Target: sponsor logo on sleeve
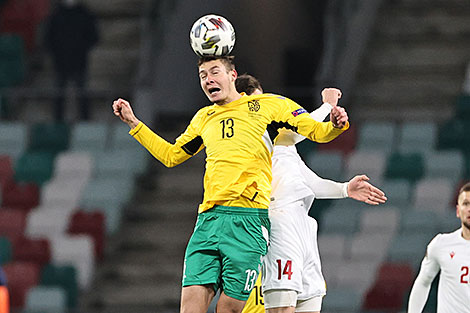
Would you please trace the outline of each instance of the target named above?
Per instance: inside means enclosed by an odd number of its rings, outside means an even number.
[[[298,109],[292,112],[292,115],[295,117],[301,114],[306,113],[308,112],[305,109],[301,108],[299,109]]]

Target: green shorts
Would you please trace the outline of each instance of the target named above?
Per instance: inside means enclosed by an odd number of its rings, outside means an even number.
[[[254,286],[261,268],[262,258],[267,252],[270,224],[267,209],[215,206],[214,208],[199,214],[194,231],[189,241],[185,254],[183,278],[183,286],[212,284],[215,290],[222,289],[226,295],[243,301],[248,299],[251,290]]]

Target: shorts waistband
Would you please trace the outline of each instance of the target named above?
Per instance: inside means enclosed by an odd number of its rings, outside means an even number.
[[[208,210],[201,213],[200,214],[214,213],[223,214],[234,215],[255,216],[264,217],[268,217],[268,209],[255,208],[235,207],[227,206],[215,205],[214,207]]]

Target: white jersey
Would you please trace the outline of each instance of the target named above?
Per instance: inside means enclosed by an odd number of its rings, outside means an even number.
[[[338,183],[320,178],[306,166],[298,154],[295,146],[275,146],[272,158],[272,167],[273,175],[271,201],[269,212],[271,227],[270,246],[264,260],[263,290],[288,289],[297,291],[299,301],[326,294],[325,281],[322,274],[317,242],[317,221],[307,214],[315,197],[322,198],[342,198],[347,197],[347,183]]]
[[[440,270],[437,305],[437,313],[470,313],[470,240],[465,240],[462,236],[462,228],[451,233],[439,234],[428,244],[426,255],[422,262],[420,271],[412,290],[409,303],[408,313],[421,313],[426,301],[431,283]]]

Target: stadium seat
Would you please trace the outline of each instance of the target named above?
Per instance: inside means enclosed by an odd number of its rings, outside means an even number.
[[[0,236],[3,236],[9,239],[10,242],[14,243],[18,238],[23,236],[26,223],[26,212],[22,210],[17,209],[13,209],[1,208],[0,211]]]
[[[343,169],[343,157],[341,152],[333,151],[316,151],[309,154],[305,159],[305,163],[319,176],[323,178],[338,181],[342,179]]]
[[[134,185],[133,180],[126,177],[121,177],[120,179],[114,178],[95,179],[89,182],[81,194],[80,207],[87,211],[94,211],[99,210],[105,214],[106,226],[106,232],[109,234],[115,233],[120,226],[124,205],[130,200],[133,193],[133,189]]]
[[[320,223],[319,230],[321,234],[343,234],[348,235],[352,234],[357,231],[359,217],[356,210],[351,210],[345,207],[340,209],[341,208],[330,209],[325,212]]]
[[[456,116],[466,117],[470,116],[470,95],[461,94],[457,99],[456,104]]]
[[[58,286],[62,287],[65,291],[67,296],[67,308],[76,308],[78,301],[78,289],[77,276],[75,267],[70,265],[66,265],[60,266],[61,265],[48,264],[42,269],[40,277],[40,284],[44,286]]]
[[[63,177],[70,178],[78,179],[82,179],[85,183],[92,175],[94,164],[93,157],[89,153],[85,152],[74,152],[66,151],[58,154],[55,160],[54,172],[53,179],[59,179]]]
[[[381,151],[379,152],[363,151],[359,151],[357,150],[352,152],[346,159],[345,164],[345,175],[343,179],[348,180],[356,175],[361,174],[367,174],[371,181],[377,184],[381,182],[385,173],[387,157],[385,153]]]
[[[438,140],[438,148],[442,150],[461,150],[466,152],[466,153],[470,152],[470,138],[466,135],[470,133],[470,122],[466,119],[452,119],[439,127]]]
[[[12,181],[14,173],[13,170],[13,164],[12,159],[10,156],[6,155],[0,155],[0,203],[1,205],[1,200],[2,188]]]
[[[7,155],[11,157],[13,163],[23,154],[26,149],[27,145],[28,134],[26,125],[22,123],[18,122],[7,122],[3,121],[0,124],[0,155]]]
[[[439,224],[441,219],[439,215],[432,211],[412,210],[402,212],[400,232],[405,233],[424,233],[428,234],[437,233]]]
[[[39,202],[39,189],[37,185],[33,183],[11,183],[3,188],[3,192],[2,197],[3,199],[2,206],[8,208],[15,209],[28,210],[32,208],[37,206]]]
[[[127,150],[136,151],[142,149],[142,146],[134,139],[129,134],[129,128],[126,124],[120,123],[113,123],[110,128],[110,144],[109,146],[110,150]]]
[[[44,311],[50,313],[61,313],[65,311],[66,307],[66,293],[62,287],[58,286],[44,286],[38,285],[28,290],[26,293],[25,305],[24,308],[26,312],[39,312]]]
[[[43,206],[50,207],[63,207],[67,209],[77,207],[79,202],[80,194],[86,184],[83,180],[78,177],[71,176],[70,178],[52,179],[45,183],[41,190],[41,201]]]
[[[375,284],[367,293],[364,302],[363,308],[368,311],[374,310],[390,312],[391,311],[398,311],[403,307],[406,291],[410,289],[415,276],[412,268],[406,263],[385,263],[380,266]]]
[[[400,140],[398,146],[398,150],[400,153],[404,153],[421,152],[419,153],[429,152],[435,149],[437,145],[437,130],[438,128],[436,124],[432,122],[406,122],[400,127],[399,136]]]
[[[102,178],[118,178],[124,176],[134,180],[134,176],[140,172],[139,168],[134,167],[133,164],[135,157],[136,153],[132,151],[128,150],[124,150],[117,153],[112,153],[111,151],[107,151],[95,154],[95,161],[94,176]]]
[[[362,294],[371,287],[375,279],[376,273],[378,267],[381,262],[374,260],[362,260],[358,261],[354,260],[349,260],[339,265],[335,273],[338,286],[339,286],[360,292]]]
[[[43,238],[37,238],[35,239],[23,237],[23,238],[18,239],[15,243],[13,251],[13,257],[15,261],[33,262],[41,266],[41,267],[45,265],[50,262],[51,258],[51,251],[50,244],[48,240]]]
[[[89,288],[93,278],[95,267],[93,240],[87,235],[74,235],[72,236],[67,236],[57,237],[52,240],[51,241],[52,263],[56,265],[73,265],[77,270],[77,278],[79,286],[82,290]]]
[[[362,215],[360,216],[359,227],[360,232],[364,234],[371,233],[383,233],[392,235],[396,233],[399,227],[400,219],[400,210],[397,208],[389,206],[377,207],[379,208],[372,207],[368,209],[363,211]]]
[[[384,191],[387,197],[387,201],[386,204],[392,206],[399,208],[402,210],[407,209],[410,207],[411,194],[413,193],[414,187],[411,182],[405,179],[387,179],[380,185],[380,189]]]
[[[53,238],[62,236],[66,232],[69,221],[73,213],[74,207],[45,207],[41,205],[33,210],[28,214],[25,232],[28,237],[35,238],[45,238],[52,240]]]
[[[88,235],[93,238],[95,252],[95,256],[97,260],[102,260],[104,256],[104,247],[106,231],[105,228],[105,218],[104,213],[100,212],[92,212],[76,211],[72,216],[69,223],[68,228],[68,234],[84,234]]]
[[[340,260],[343,259],[346,248],[346,236],[341,234],[320,234],[318,237],[318,246],[320,254],[324,260],[324,258],[328,259],[336,259]]]
[[[28,152],[22,155],[16,163],[15,166],[15,180],[18,182],[33,182],[39,185],[41,185],[50,179],[52,175],[53,169],[54,155],[50,152]]]
[[[421,234],[411,233],[412,234],[405,233],[401,233],[393,238],[388,254],[387,260],[390,262],[399,263],[406,263],[410,264],[415,272],[416,272],[420,265],[421,261],[425,254],[426,248],[428,244],[434,236],[427,234],[419,233]]]
[[[11,87],[23,82],[25,75],[25,67],[24,44],[23,39],[19,35],[12,33],[6,34],[0,34],[0,88]],[[2,17],[4,10],[0,10],[0,25],[2,22]],[[1,30],[1,24],[0,26],[0,32]]]
[[[71,130],[70,149],[73,151],[84,151],[92,153],[104,151],[107,146],[108,127],[105,123],[89,122],[80,122],[75,124]]]
[[[30,151],[45,152],[55,154],[68,149],[69,137],[69,128],[67,124],[63,123],[58,123],[50,124],[44,123],[40,123],[32,126],[31,133],[30,131],[31,136],[29,145],[28,150]]]
[[[437,225],[437,232],[452,232],[461,227],[461,223],[459,219],[456,216],[456,211],[455,207],[454,207],[445,212],[444,213],[438,216],[439,220],[439,222]]]
[[[388,153],[393,152],[395,138],[396,128],[395,124],[392,122],[366,122],[361,125],[359,130],[358,141],[356,149],[364,151],[382,151]]]
[[[8,286],[10,294],[10,301],[12,308],[20,308],[24,306],[26,292],[31,288],[37,285],[39,280],[40,267],[37,263],[29,262],[16,261],[4,265],[3,269],[6,275],[8,282]]]
[[[12,244],[10,240],[6,237],[0,236],[0,266],[11,261],[12,259],[13,254],[12,249]]]
[[[351,240],[351,245],[349,255],[350,260],[357,261],[375,261],[378,263],[382,262],[386,257],[391,240],[391,236],[386,233],[382,233],[357,233]]]
[[[389,157],[387,164],[387,168],[385,176],[389,179],[406,179],[411,181],[415,181],[419,179],[423,176],[424,172],[424,164],[422,155],[418,153],[410,153],[406,154],[394,153]]]
[[[350,125],[349,129],[331,142],[324,144],[318,144],[318,151],[333,151],[340,152],[344,155],[348,154],[354,150],[356,146],[357,138],[357,129],[355,125]]]
[[[413,206],[418,210],[428,210],[433,211],[437,213],[441,213],[446,211],[452,204],[453,190],[454,192],[452,181],[442,178],[428,178],[420,180],[416,185],[416,188],[414,201]]]
[[[322,312],[349,313],[354,313],[359,311],[361,306],[362,300],[362,294],[358,291],[352,288],[348,288],[338,287],[339,288],[329,289],[326,296],[323,299],[322,308]]]
[[[425,178],[446,178],[451,180],[456,184],[460,179],[464,177],[465,171],[465,161],[463,153],[459,150],[448,150],[444,151],[436,151],[433,153],[428,153],[424,154],[425,172]]]

